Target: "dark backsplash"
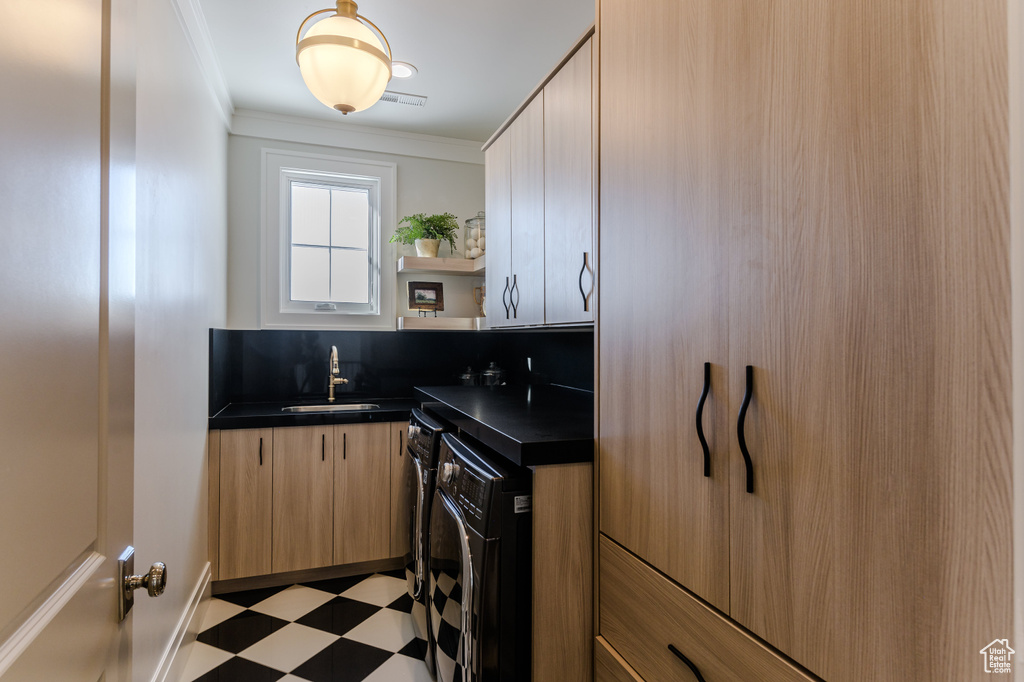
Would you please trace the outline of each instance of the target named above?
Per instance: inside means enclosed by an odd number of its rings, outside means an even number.
[[[231,330],[210,329],[210,416],[229,403],[319,399],[327,394],[328,358],[332,344],[338,347],[341,375],[351,382],[336,388],[339,398],[389,398],[412,397],[414,386],[453,385],[468,366],[479,373],[493,361],[506,372],[508,384],[550,383],[593,391],[593,329],[572,330],[445,332],[430,331],[374,332],[345,331]],[[532,374],[527,371],[527,358],[532,358]]]

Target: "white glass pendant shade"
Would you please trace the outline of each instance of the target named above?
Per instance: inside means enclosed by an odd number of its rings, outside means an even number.
[[[297,45],[297,60],[304,82],[315,97],[327,106],[346,114],[367,109],[380,99],[391,77],[390,58],[377,36],[366,26],[356,19],[342,16],[332,16],[315,23]]]

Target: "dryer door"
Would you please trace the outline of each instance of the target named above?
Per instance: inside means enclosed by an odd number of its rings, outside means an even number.
[[[438,682],[472,682],[474,637],[471,625],[473,609],[474,582],[469,534],[463,514],[442,488],[435,491],[431,513],[428,607],[428,627],[432,630]]]
[[[429,474],[415,453],[410,450],[403,473],[406,502],[403,511],[409,514],[409,540],[410,552],[406,556],[406,570],[409,595],[416,600],[421,600],[425,583],[426,543],[425,530],[426,532],[427,507],[430,503],[428,496]]]

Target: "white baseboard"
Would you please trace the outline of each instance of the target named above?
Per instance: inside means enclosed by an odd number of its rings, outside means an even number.
[[[179,656],[179,652],[197,636],[202,616],[201,604],[210,597],[211,587],[211,566],[208,561],[195,587],[187,605],[179,620],[173,636],[164,651],[151,682],[176,682],[180,677],[186,663],[186,656]]]

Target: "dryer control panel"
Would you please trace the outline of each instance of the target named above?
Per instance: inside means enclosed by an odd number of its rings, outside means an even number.
[[[485,481],[480,478],[469,468],[462,472],[458,472],[456,484],[454,488],[456,492],[456,500],[465,513],[474,517],[478,520],[482,520],[487,504],[487,499],[491,481]]]

